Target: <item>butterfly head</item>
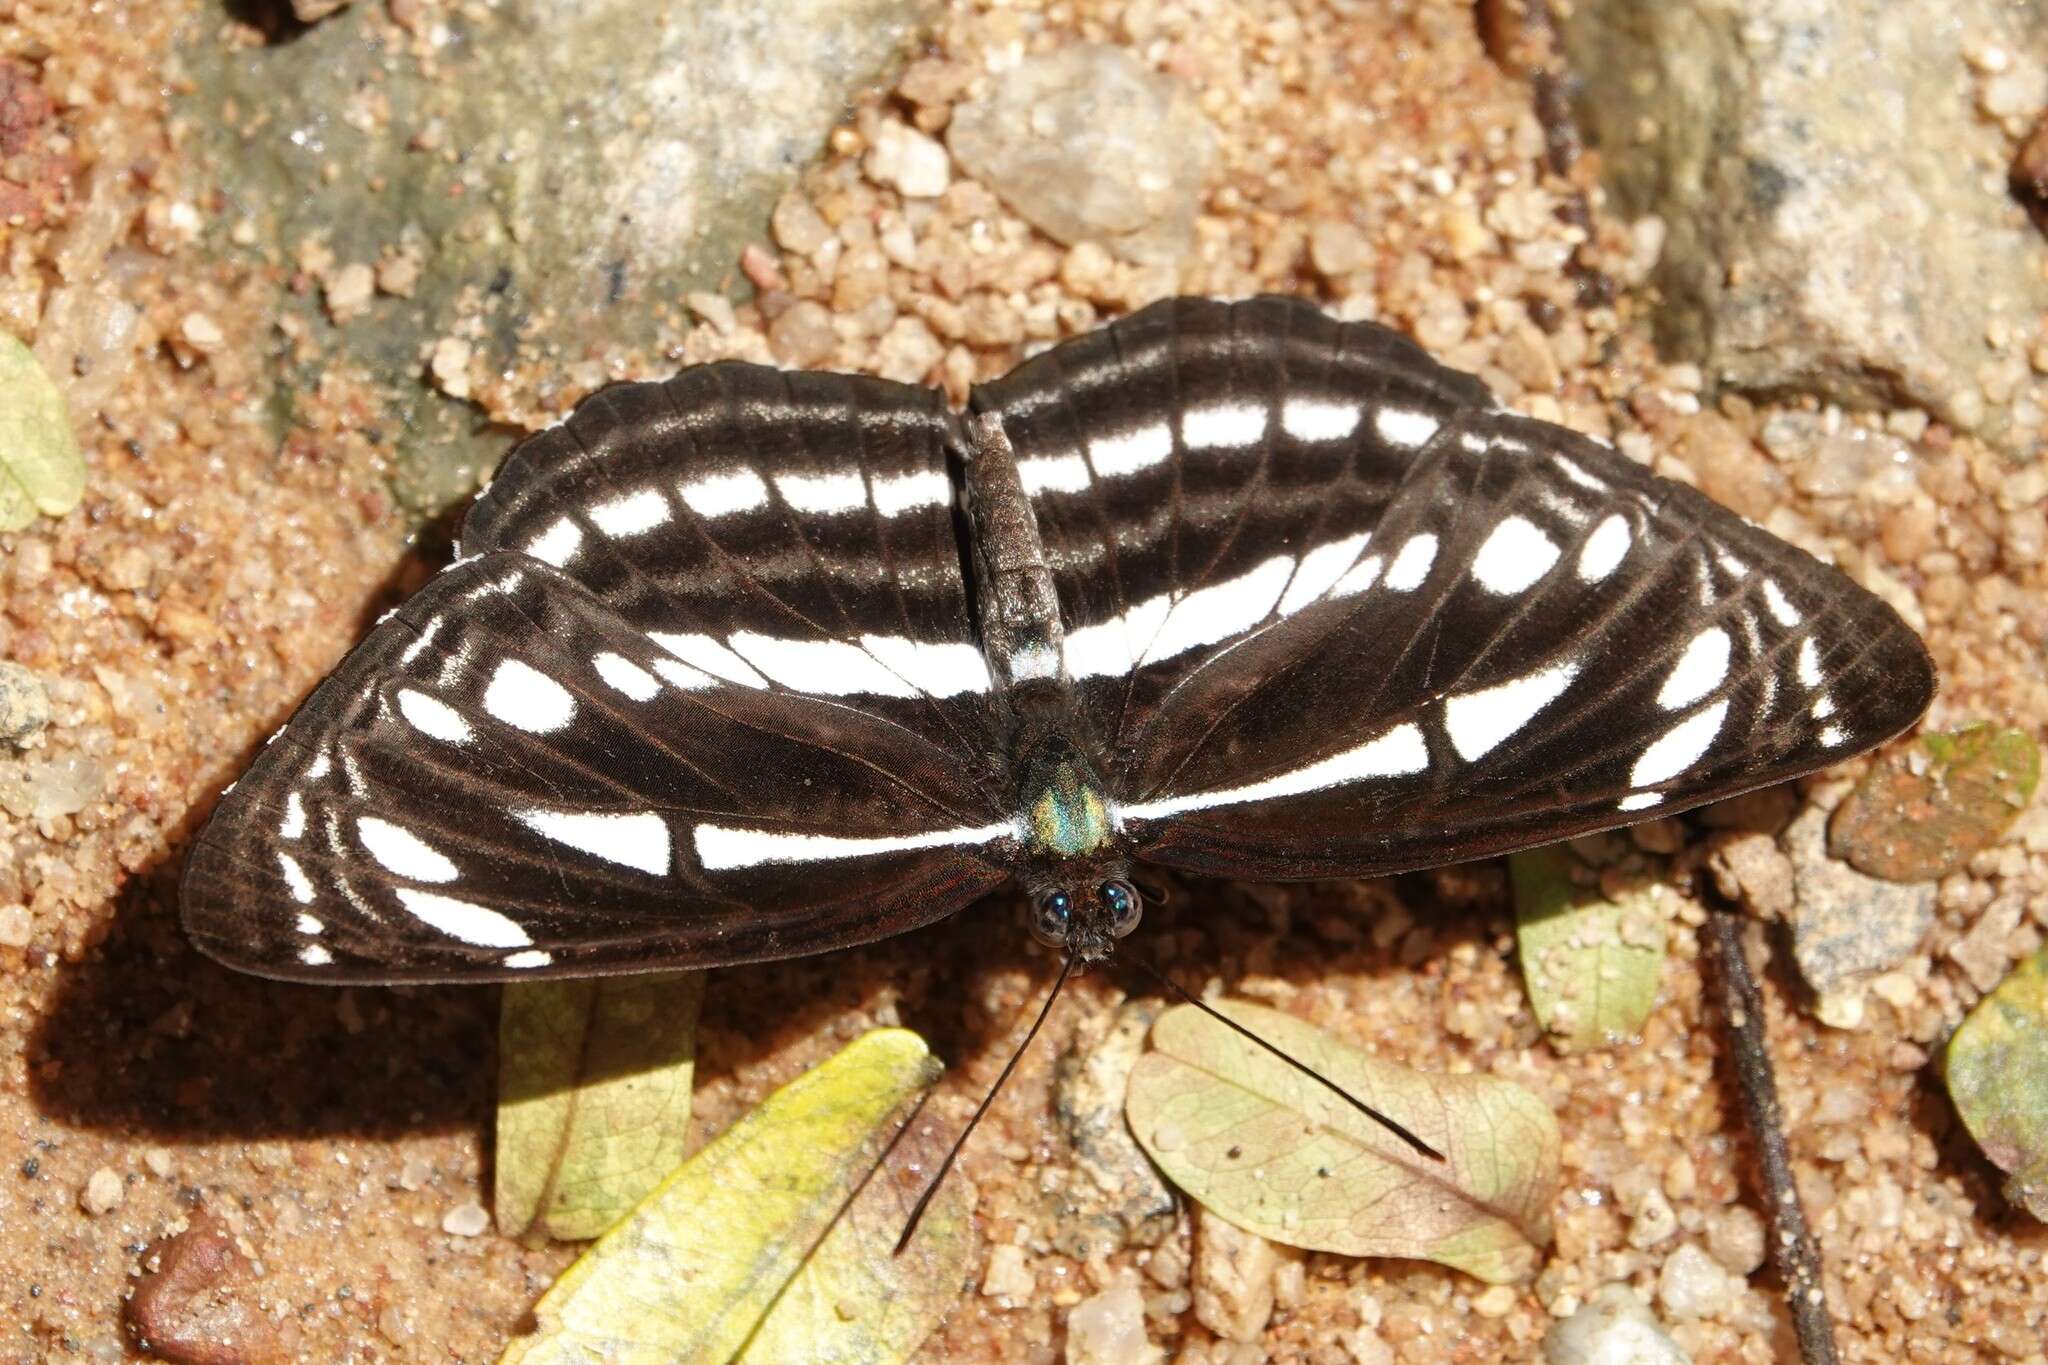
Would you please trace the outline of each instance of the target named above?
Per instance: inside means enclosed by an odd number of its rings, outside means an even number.
[[[1040,887],[1033,893],[1029,915],[1031,931],[1038,940],[1082,962],[1099,962],[1109,957],[1116,941],[1134,931],[1142,916],[1142,898],[1136,887],[1119,871],[1114,875]]]

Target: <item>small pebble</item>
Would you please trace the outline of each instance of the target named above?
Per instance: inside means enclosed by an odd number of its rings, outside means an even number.
[[[225,335],[219,324],[208,314],[196,311],[186,314],[179,322],[179,334],[182,340],[194,350],[202,354],[211,354],[220,350],[225,343]]]
[[[1142,1299],[1135,1286],[1127,1282],[1108,1288],[1076,1305],[1068,1315],[1066,1360],[1071,1365],[1153,1365],[1165,1359],[1163,1348],[1146,1338]]]
[[[1699,1246],[1689,1242],[1678,1247],[1665,1261],[1658,1279],[1657,1295],[1659,1303],[1674,1319],[1716,1319],[1725,1316],[1742,1287],[1741,1283]]]
[[[1548,1365],[1688,1365],[1688,1357],[1665,1332],[1661,1324],[1625,1284],[1606,1284],[1566,1319],[1553,1325],[1543,1338],[1543,1355]]]
[[[101,1167],[92,1173],[80,1193],[79,1202],[84,1211],[95,1216],[102,1215],[119,1207],[124,1200],[125,1186],[120,1175],[109,1167]]]
[[[444,336],[434,343],[429,363],[429,369],[438,387],[450,397],[461,399],[469,397],[471,390],[468,368],[473,352],[471,343],[459,337]]]
[[[324,290],[324,302],[330,318],[337,324],[343,324],[366,312],[375,293],[376,275],[371,265],[355,261],[342,267],[327,279]]]
[[[145,1166],[151,1173],[159,1178],[166,1179],[170,1177],[175,1169],[174,1159],[168,1150],[160,1146],[152,1146],[144,1150],[142,1157]]]
[[[864,172],[870,180],[895,189],[907,198],[935,198],[944,193],[951,183],[950,160],[946,149],[935,140],[901,122],[885,120],[875,132],[871,147],[863,163]]]
[[[20,664],[0,661],[0,741],[18,743],[40,732],[50,721],[50,708],[46,690],[37,675]]]
[[[1005,1243],[991,1248],[981,1284],[981,1292],[985,1297],[1007,1299],[1020,1303],[1033,1298],[1037,1288],[1035,1278],[1021,1248]]]
[[[489,1213],[479,1204],[473,1201],[456,1207],[445,1215],[441,1224],[443,1231],[455,1236],[472,1237],[482,1235],[490,1226],[491,1221]]]
[[[1762,1218],[1752,1210],[1740,1205],[1729,1205],[1716,1210],[1707,1216],[1705,1227],[1708,1251],[1721,1266],[1732,1274],[1747,1277],[1762,1265],[1766,1250],[1766,1231]]]
[[[769,327],[769,345],[780,363],[793,368],[807,368],[821,364],[832,355],[838,343],[830,312],[818,302],[806,300],[789,307]]]

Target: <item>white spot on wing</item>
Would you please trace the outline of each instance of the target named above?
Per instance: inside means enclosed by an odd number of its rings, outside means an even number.
[[[678,492],[687,506],[700,517],[712,519],[763,507],[768,500],[768,488],[764,481],[751,469],[741,469],[726,473],[710,475],[678,484]]]
[[[1817,737],[1819,743],[1827,747],[1834,747],[1844,742],[1848,737],[1847,733],[1840,725],[1830,724],[1825,726],[1818,732]]]
[[[1294,570],[1292,556],[1274,556],[1234,579],[1195,590],[1176,601],[1141,657],[1140,664],[1168,659],[1197,648],[1219,642],[1254,627],[1272,613]]]
[[[1182,441],[1189,449],[1240,448],[1256,444],[1264,437],[1268,413],[1264,405],[1242,402],[1224,402],[1189,408],[1181,416]]]
[[[1797,626],[1802,619],[1801,615],[1774,580],[1766,578],[1761,581],[1761,587],[1769,613],[1780,626],[1789,628]]]
[[[1421,448],[1435,435],[1440,425],[1437,419],[1420,410],[1396,407],[1382,407],[1374,414],[1374,426],[1380,437],[1390,444],[1413,449]]]
[[[872,481],[873,504],[882,515],[891,517],[922,508],[943,506],[949,503],[953,494],[951,482],[942,470],[929,469],[898,475],[879,476]]]
[[[565,516],[557,519],[545,530],[527,543],[524,550],[528,555],[559,568],[565,566],[579,551],[584,537],[583,530],[570,518]]]
[[[594,655],[593,665],[602,680],[615,690],[636,701],[647,702],[659,693],[660,685],[655,677],[629,660],[613,652],[605,651]]]
[[[1627,519],[1619,513],[1611,513],[1599,523],[1583,544],[1577,566],[1578,575],[1585,582],[1599,582],[1612,574],[1626,556],[1632,541],[1632,533]]]
[[[696,670],[727,682],[750,687],[766,687],[767,680],[734,651],[709,635],[689,633],[649,632],[649,639]],[[694,690],[691,685],[674,677],[657,662],[654,670],[678,686]]]
[[[316,898],[315,890],[297,859],[279,850],[277,855],[281,872],[294,899],[301,904],[312,904]]]
[[[1545,576],[1556,563],[1560,552],[1550,537],[1528,520],[1519,516],[1509,516],[1497,525],[1481,546],[1472,564],[1472,573],[1482,587],[1499,596],[1522,592]]]
[[[517,969],[530,969],[549,965],[553,962],[552,954],[544,950],[529,949],[513,953],[504,958],[502,965]]]
[[[1329,596],[1340,597],[1352,595],[1369,590],[1377,582],[1383,566],[1383,558],[1377,554],[1366,557],[1341,577],[1331,588]]]
[[[1077,453],[1053,456],[1040,456],[1018,461],[1018,470],[1022,487],[1027,496],[1036,496],[1045,492],[1079,492],[1088,489],[1092,482],[1087,463]]]
[[[1653,785],[1682,773],[1706,754],[1722,728],[1730,707],[1729,699],[1724,698],[1675,725],[1645,749],[1631,771],[1630,785],[1636,787]]]
[[[1617,810],[1628,812],[1650,808],[1662,803],[1664,799],[1662,793],[1650,792],[1632,793],[1617,802]]]
[[[1830,695],[1824,693],[1814,701],[1810,709],[1810,713],[1815,720],[1825,720],[1829,718],[1835,713],[1836,707]]]
[[[907,697],[916,696],[916,690],[859,646],[845,641],[787,639],[737,631],[729,639],[730,647],[769,680],[791,690],[822,696],[862,695]]]
[[[1088,447],[1089,462],[1100,476],[1125,477],[1163,462],[1173,454],[1172,434],[1165,422],[1154,422],[1111,436],[1092,439]]]
[[[446,618],[438,613],[421,629],[417,637],[401,651],[400,657],[401,663],[410,664],[430,646],[444,625]]]
[[[411,880],[434,883],[452,882],[458,878],[460,872],[451,860],[409,830],[379,817],[366,816],[358,819],[355,826],[358,839],[377,862],[393,875]]]
[[[317,944],[308,944],[301,948],[298,955],[301,962],[314,966],[322,966],[332,964],[332,956],[325,948]]]
[[[1369,742],[1300,769],[1240,787],[1154,800],[1123,807],[1119,813],[1122,819],[1157,819],[1189,811],[1284,798],[1373,778],[1408,775],[1424,771],[1429,764],[1426,742],[1418,726],[1405,722]]]
[[[844,471],[826,474],[784,474],[775,476],[775,484],[784,501],[795,510],[817,514],[836,514],[860,509],[869,505],[866,484],[858,471]]]
[[[1801,684],[1810,689],[1818,687],[1823,679],[1817,644],[1811,635],[1801,640],[1796,661],[1797,677]]]
[[[961,642],[934,643],[895,636],[863,635],[860,640],[865,651],[879,659],[886,668],[918,691],[938,698],[968,693],[982,693],[990,690],[990,678],[982,651],[976,646]]]
[[[663,877],[669,873],[671,864],[671,843],[668,825],[661,816],[652,812],[627,813],[558,811],[543,809],[529,809],[512,812],[520,822],[543,837],[611,863]]]
[[[468,743],[473,737],[472,728],[458,712],[441,700],[412,688],[398,690],[395,697],[400,713],[412,727],[422,733],[445,742],[459,744]]]
[[[524,947],[532,943],[529,935],[515,922],[497,911],[455,898],[411,888],[399,888],[395,894],[404,908],[424,923],[448,936],[476,946],[489,947]]]
[[[1726,631],[1718,627],[1711,627],[1698,633],[1688,644],[1673,667],[1657,697],[1658,704],[1666,710],[1679,710],[1691,705],[1713,692],[1726,678],[1730,662],[1732,642]]]
[[[640,535],[664,525],[672,517],[672,510],[666,498],[654,489],[643,489],[593,506],[588,511],[589,519],[607,535],[623,538]]]
[[[317,935],[324,932],[325,926],[323,922],[310,914],[301,913],[296,917],[295,926],[298,932],[308,935]]]
[[[1015,824],[1008,823],[955,828],[902,836],[870,838],[834,836],[763,830],[738,829],[710,824],[696,825],[692,839],[701,865],[707,871],[728,870],[772,864],[824,861],[934,848],[985,844],[1017,834]]]
[[[1386,575],[1385,583],[1387,588],[1394,591],[1412,591],[1425,581],[1436,556],[1438,542],[1436,534],[1425,532],[1410,537],[1396,555]]]
[[[1370,538],[1369,533],[1360,533],[1316,547],[1303,556],[1279,603],[1278,611],[1282,615],[1291,615],[1324,596],[1350,570]]]
[[[1324,442],[1340,440],[1350,436],[1356,429],[1361,417],[1360,409],[1354,404],[1326,400],[1295,397],[1284,401],[1281,411],[1282,427],[1289,436],[1304,442]]]
[[[1444,725],[1453,747],[1466,762],[1473,762],[1525,727],[1537,713],[1564,693],[1579,669],[1574,661],[1566,661],[1495,686],[1448,698],[1444,704]]]
[[[278,833],[282,838],[295,840],[302,836],[306,826],[306,818],[302,796],[297,790],[287,794],[285,813],[278,826]]]
[[[1068,676],[1077,680],[1090,677],[1123,675],[1135,669],[1147,643],[1155,637],[1173,607],[1170,599],[1163,594],[1137,604],[1123,615],[1067,632],[1062,648]]]
[[[1560,454],[1553,454],[1551,458],[1556,468],[1569,481],[1589,490],[1597,492],[1608,492],[1611,486],[1605,481],[1593,475],[1569,458]]]
[[[576,704],[572,695],[559,683],[518,659],[505,659],[498,664],[484,693],[483,704],[487,712],[502,723],[533,734],[551,733],[568,725],[575,716]]]

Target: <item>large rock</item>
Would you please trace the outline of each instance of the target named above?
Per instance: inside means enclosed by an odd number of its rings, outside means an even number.
[[[285,41],[249,48],[223,42],[218,23],[199,25],[184,57],[197,85],[183,107],[240,242],[298,273],[309,291],[285,325],[302,339],[279,386],[286,404],[311,390],[334,361],[351,359],[390,390],[384,425],[399,443],[399,492],[424,511],[464,495],[507,443],[503,431],[480,431],[475,408],[459,400],[509,372],[557,375],[572,363],[664,344],[681,327],[675,301],[728,280],[744,244],[764,237],[767,215],[862,89],[883,81],[938,8],[934,0],[503,0],[492,6],[448,7],[401,27],[383,5],[354,5]],[[497,408],[492,415],[529,422],[549,415]]]
[[[1214,146],[1214,132],[1190,89],[1171,76],[1151,70],[1123,49],[1083,42],[1025,61],[999,77],[987,96],[955,108],[948,134],[949,148],[963,166],[1034,226],[1062,243],[1095,242],[1138,264],[1176,264],[1192,245],[1194,222]]]
[[[1912,404],[2015,450],[2028,450],[2041,431],[2044,399],[2024,367],[2025,349],[2048,299],[2048,249],[2003,187],[2010,148],[2000,127],[1974,112],[1965,45],[2047,46],[2037,11],[1998,0],[1581,0],[1564,32],[1580,91],[1578,118],[1602,153],[1611,191],[1622,213],[1660,215],[1670,235],[1654,280],[1660,295],[1659,340],[1673,354],[1700,362],[1712,380],[1746,389],[1810,391],[1847,404]],[[2001,355],[1986,343],[2000,334],[2011,338]]]

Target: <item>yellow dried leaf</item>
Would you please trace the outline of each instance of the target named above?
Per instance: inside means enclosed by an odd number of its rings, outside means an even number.
[[[1560,1138],[1554,1116],[1538,1097],[1510,1082],[1487,1076],[1435,1076],[1390,1063],[1340,1043],[1293,1016],[1257,1006],[1228,1002],[1218,1008],[1255,1034],[1415,1132],[1447,1157],[1440,1162],[1417,1153],[1329,1089],[1189,1006],[1169,1010],[1154,1026],[1153,1046],[1133,1071],[1125,1114],[1142,1146],[1180,1188],[1222,1218],[1274,1242],[1343,1254],[1420,1258],[1456,1267],[1491,1283],[1521,1279],[1534,1271],[1560,1177]]]
[[[969,1251],[967,1190],[951,1190],[896,1266],[884,1265],[916,1182],[906,1165],[876,1169],[912,1104],[940,1070],[921,1038],[903,1029],[873,1030],[778,1092],[691,1158],[566,1271],[536,1306],[537,1331],[509,1346],[501,1365],[720,1365],[735,1358],[890,1362],[906,1359],[957,1295]],[[923,1307],[903,1305],[875,1287],[890,1280],[930,1291]],[[899,1152],[922,1152],[929,1138],[913,1132],[896,1145]]]
[[[1579,862],[1560,845],[1514,854],[1510,859],[1519,952],[1525,985],[1538,1018],[1560,1052],[1572,1053],[1610,1045],[1636,1035],[1655,1004],[1674,893],[1665,885],[1649,881],[1611,900],[1578,885],[1572,874]]]
[[[63,398],[32,352],[13,337],[0,331],[0,531],[20,530],[40,515],[59,516],[73,509],[83,495],[86,472]]]
[[[503,990],[494,1202],[497,1226],[508,1235],[578,1240],[598,1237],[681,1163],[689,1139],[696,1024],[704,986],[701,972],[516,983]]]

